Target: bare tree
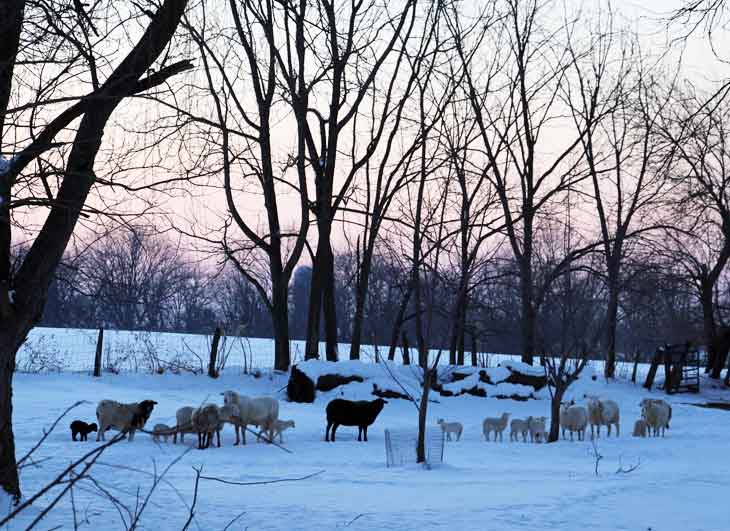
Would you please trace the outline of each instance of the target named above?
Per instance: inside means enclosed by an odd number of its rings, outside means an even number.
[[[25,2],[3,1],[0,6],[3,15],[0,42],[3,56],[0,86],[0,114],[3,118],[0,151],[12,153],[11,161],[4,161],[0,174],[0,199],[3,213],[0,217],[0,317],[3,324],[0,334],[0,484],[12,496],[19,497],[20,490],[12,426],[12,380],[16,354],[30,330],[40,318],[54,273],[87,202],[91,189],[98,180],[94,166],[101,147],[104,130],[112,114],[124,99],[164,83],[168,78],[192,66],[187,60],[167,65],[156,62],[172,39],[187,4],[186,0],[167,0],[154,12],[145,10],[140,16],[150,18],[144,32],[116,66],[111,66],[117,53],[109,52],[107,40],[94,47],[83,37],[93,31],[91,17],[82,17],[74,10],[62,13],[52,7],[39,4],[26,7]],[[10,212],[40,204],[49,209],[48,215],[16,274],[11,276],[8,264],[12,239]],[[31,98],[30,106],[38,111],[45,104],[52,114],[57,104],[62,110],[42,125],[37,133],[28,138],[8,132],[18,125],[13,121],[24,107],[11,108],[12,95],[24,94],[27,89],[21,74],[13,69],[25,61],[25,53],[30,61],[40,59],[34,69],[30,62],[26,68],[37,77],[31,85],[40,88]],[[26,189],[46,189],[40,201],[30,197],[13,198],[13,191],[20,193],[20,182]],[[93,17],[114,17],[110,3],[103,2],[94,8]],[[44,90],[50,86],[56,89],[58,79],[65,81],[64,88],[77,95],[61,97],[52,90],[50,97]],[[58,153],[55,166],[45,165],[42,155],[60,146],[70,147]],[[54,55],[68,68],[60,74],[43,69],[43,64],[53,64]],[[72,83],[65,73],[90,80],[91,93],[84,93],[85,83]],[[126,38],[125,25],[135,17],[111,25]],[[50,167],[57,178],[57,188],[52,189],[46,171]],[[22,21],[38,16],[44,23],[24,25]],[[73,130],[68,127],[76,120],[80,120]],[[49,43],[57,46],[50,50],[45,48]],[[21,49],[20,42],[30,43]],[[31,57],[37,52],[41,57]]]

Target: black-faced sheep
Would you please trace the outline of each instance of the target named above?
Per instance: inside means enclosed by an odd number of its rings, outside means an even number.
[[[372,425],[383,408],[387,401],[381,398],[370,401],[351,401],[343,399],[335,399],[329,402],[326,408],[327,423],[325,440],[335,442],[335,436],[336,430],[340,425],[351,426],[358,426],[358,441],[362,440],[364,434],[364,441],[367,442],[367,428]]]
[[[87,437],[89,433],[98,431],[98,427],[96,423],[87,424],[87,423],[80,420],[74,420],[70,425],[71,432],[73,441],[77,441],[77,435],[80,435],[80,441],[87,441]]]
[[[143,428],[150,416],[154,407],[158,402],[151,400],[144,400],[138,403],[121,403],[111,400],[101,400],[97,406],[96,411],[96,415],[98,423],[98,434],[96,440],[105,440],[105,433],[111,426],[121,432],[129,432],[129,442],[133,441],[135,430]]]

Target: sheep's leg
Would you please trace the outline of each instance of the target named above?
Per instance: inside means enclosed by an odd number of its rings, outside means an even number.
[[[332,423],[328,421],[326,429],[325,437],[325,441],[328,442],[330,441],[330,437],[329,435],[330,433],[330,429],[332,425]]]
[[[339,424],[335,423],[334,423],[332,428],[330,440],[332,441],[330,442],[335,442],[335,434],[337,427],[338,429]]]
[[[619,437],[620,435],[620,424],[618,420],[617,420],[615,424],[616,428],[616,437]]]
[[[364,429],[364,442],[366,442],[368,441],[367,436],[367,432],[368,426],[365,426]]]
[[[361,440],[363,429],[361,426],[358,426],[358,442],[361,442]]]
[[[129,442],[132,442],[134,437],[135,432],[135,428],[131,428],[129,432]]]
[[[216,431],[217,437],[217,447],[219,448],[221,447],[220,436],[220,430],[218,430]]]

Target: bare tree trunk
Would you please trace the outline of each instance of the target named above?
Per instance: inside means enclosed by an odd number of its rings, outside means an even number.
[[[473,332],[471,336],[472,341],[471,362],[472,367],[476,367],[478,363],[478,345],[477,341],[476,336]]]
[[[208,368],[208,376],[212,378],[217,378],[218,376],[216,369],[216,363],[218,354],[218,350],[222,331],[220,327],[216,327],[214,333],[211,347],[209,363]]]
[[[522,340],[522,353],[521,358],[523,362],[532,365],[534,361],[535,343],[535,310],[533,300],[533,292],[532,269],[530,264],[523,264],[521,268],[520,282],[521,296],[521,318]]]
[[[314,258],[310,288],[309,306],[308,315],[305,354],[305,360],[319,358],[319,340],[322,294],[322,282],[321,259]],[[316,254],[320,253],[319,246]]]
[[[100,327],[98,335],[96,349],[95,353],[94,368],[93,377],[101,377],[102,360],[104,329],[103,327]]]
[[[20,485],[15,453],[14,436],[12,425],[12,381],[15,368],[15,356],[20,343],[11,336],[4,333],[0,335],[0,383],[0,486],[17,501],[20,496]]]
[[[713,295],[713,285],[703,280],[702,279],[700,287],[700,299],[703,316],[703,330],[708,356],[706,372],[710,373],[715,365],[717,356],[716,347],[716,329],[714,315],[714,309],[712,297]],[[710,375],[714,378],[718,378],[719,376]]]
[[[428,404],[428,398],[435,369],[430,369],[426,363],[424,370],[424,381],[422,393],[419,405],[419,423],[417,443],[417,463],[422,463],[426,462],[425,442],[426,423]]]
[[[631,379],[632,383],[636,383],[637,373],[639,360],[640,358],[640,353],[637,351],[634,356],[634,363],[632,373],[632,377]]]
[[[608,290],[607,320],[606,325],[606,347],[607,351],[604,372],[605,378],[613,378],[615,374],[616,356],[616,338],[617,320],[619,292],[618,275],[609,271]]]
[[[402,334],[402,349],[403,365],[410,365],[410,354],[408,338],[406,331],[404,330]]]
[[[350,360],[356,360],[360,359],[360,354],[362,338],[362,333],[364,318],[364,311],[369,281],[369,272],[370,267],[369,260],[364,258],[356,285],[355,298],[355,308],[351,342],[350,355]]]
[[[548,442],[555,442],[559,440],[560,430],[560,412],[561,404],[565,390],[564,388],[555,388],[551,403],[551,416],[549,437],[548,438]]]
[[[401,336],[401,331],[403,323],[412,292],[410,284],[403,296],[397,315],[394,321],[391,336],[390,347],[388,357],[390,361],[394,360],[395,353],[397,346],[399,337]]]
[[[335,293],[334,258],[329,239],[326,243],[326,249],[327,257],[324,268],[323,287],[323,311],[325,330],[326,354],[327,361],[338,362],[338,335]]]
[[[282,279],[272,282],[272,306],[271,311],[275,345],[275,352],[274,369],[280,371],[287,371],[291,362],[289,340],[288,293],[288,288],[286,279]]]

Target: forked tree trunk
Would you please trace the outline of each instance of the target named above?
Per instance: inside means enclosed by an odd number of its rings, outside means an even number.
[[[616,336],[619,292],[618,279],[616,274],[609,273],[608,298],[606,322],[606,361],[604,369],[604,376],[607,378],[614,378],[616,362]]]
[[[522,362],[532,365],[534,361],[535,343],[535,312],[533,299],[532,280],[531,269],[529,265],[522,267],[520,282],[521,284],[521,321],[522,343],[522,353],[521,358]]]
[[[15,367],[16,353],[19,346],[10,336],[1,333],[0,338],[0,486],[17,501],[20,495],[20,486],[15,453],[14,436],[12,424],[12,383]]]
[[[703,281],[700,290],[700,299],[703,315],[703,330],[708,357],[706,369],[707,373],[711,372],[715,365],[717,356],[716,349],[716,330],[714,316],[714,307],[712,298],[713,292],[713,287],[708,283]],[[720,376],[712,376],[716,378]]]
[[[551,403],[551,413],[550,430],[548,440],[551,443],[559,440],[560,430],[560,410],[565,390],[564,388],[555,388]]]
[[[412,291],[409,287],[404,295],[399,307],[398,313],[393,323],[388,358],[392,362],[395,356],[395,352],[398,344],[398,340],[401,335],[401,330],[405,317],[405,313],[407,309]]]

